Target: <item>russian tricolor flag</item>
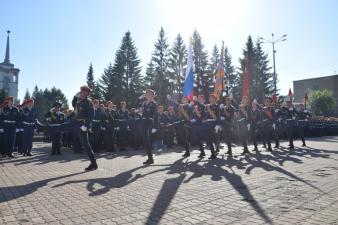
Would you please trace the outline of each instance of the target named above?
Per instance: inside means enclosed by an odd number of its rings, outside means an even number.
[[[192,49],[190,45],[189,49],[188,54],[187,66],[186,73],[183,90],[183,96],[187,97],[190,100],[194,99],[193,98],[194,93],[193,90],[194,77],[193,70],[193,58]]]

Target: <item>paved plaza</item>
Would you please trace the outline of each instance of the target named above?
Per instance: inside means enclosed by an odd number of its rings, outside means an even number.
[[[285,147],[269,153],[261,148],[260,152],[241,157],[241,147],[235,147],[233,157],[224,154],[226,150],[222,149],[216,160],[198,159],[198,151],[194,150],[190,158],[182,158],[183,149],[179,147],[171,150],[160,150],[155,152],[155,165],[143,166],[142,163],[146,158],[143,151],[130,150],[126,152],[104,153],[98,154],[98,170],[86,173],[82,171],[89,163],[85,154],[73,154],[71,150],[63,149],[63,156],[50,156],[50,143],[34,143],[33,157],[18,156],[13,159],[0,159],[0,224],[185,224],[334,224],[338,224],[338,137],[322,137],[307,140],[308,147],[300,148],[300,141],[295,142],[296,149],[288,151],[286,141],[280,144]]]

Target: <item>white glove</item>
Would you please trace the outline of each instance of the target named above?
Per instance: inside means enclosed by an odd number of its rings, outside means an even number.
[[[156,133],[157,131],[157,129],[153,128],[152,127],[151,133]]]
[[[16,133],[20,132],[21,130],[22,129],[16,128]]]
[[[223,109],[224,108],[224,104],[220,104],[220,108]]]
[[[247,128],[249,132],[250,130],[251,124],[247,124]]]
[[[101,130],[105,131],[107,129],[105,127],[101,127]]]
[[[192,124],[193,123],[196,122],[196,119],[191,119]]]
[[[87,126],[86,128],[83,124],[80,128],[83,132],[86,132],[87,130]]]
[[[276,127],[275,123],[272,124],[272,125],[272,126],[275,131]]]
[[[222,127],[220,125],[216,125],[215,128],[215,132],[218,133],[222,130]]]
[[[226,119],[224,118],[226,117],[222,116],[220,118],[222,121]]]
[[[120,127],[116,127],[115,130],[120,130]]]
[[[4,133],[4,129],[2,127],[0,130],[0,133]]]

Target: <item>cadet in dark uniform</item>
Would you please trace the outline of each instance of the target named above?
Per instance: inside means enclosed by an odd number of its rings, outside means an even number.
[[[282,134],[285,133],[286,127],[286,118],[288,109],[286,104],[284,101],[279,109],[277,106],[275,109],[275,125],[276,123],[275,132],[275,148],[279,148],[280,144],[279,140]]]
[[[23,105],[18,104],[16,107],[18,110],[18,116],[16,126],[15,143],[14,151],[15,149],[19,154],[23,154],[25,153],[23,145],[24,143],[24,131],[22,121],[22,109]]]
[[[146,164],[152,164],[154,163],[152,151],[151,136],[152,133],[156,133],[159,128],[159,126],[157,104],[154,100],[155,93],[152,89],[147,89],[145,95],[146,99],[147,100],[143,102],[141,109],[142,108],[142,131],[143,146],[145,147],[148,157],[148,159],[143,163]]]
[[[99,107],[99,100],[97,99],[95,99],[91,102],[93,103],[94,115],[92,123],[92,133],[90,133],[90,143],[94,152],[99,152],[101,149],[101,144],[100,146],[101,140],[100,138],[101,134],[101,129],[103,121],[102,122],[102,117],[101,110]]]
[[[4,151],[3,153],[9,157],[13,158],[13,152],[15,141],[15,135],[18,117],[19,113],[17,108],[13,106],[13,96],[8,96],[5,101],[6,103],[3,109],[4,132],[4,136],[5,146]]]
[[[164,135],[163,140],[164,138],[164,143],[168,148],[172,148],[174,144],[175,130],[175,126],[174,126],[177,119],[175,111],[174,106],[169,106],[168,108],[168,112],[164,112],[166,113],[167,121],[167,125],[164,131]]]
[[[304,147],[306,146],[304,134],[304,128],[307,124],[308,123],[308,119],[311,118],[311,114],[309,113],[307,109],[305,109],[304,104],[300,104],[299,108],[300,107],[296,117],[297,121],[298,130],[298,134],[302,141],[302,147]]]
[[[236,111],[234,107],[232,106],[230,97],[226,97],[225,104],[226,105],[221,104],[219,108],[219,114],[218,123],[221,127],[221,132],[218,133],[217,138],[218,138],[216,142],[217,147],[216,148],[216,152],[219,152],[219,147],[221,139],[223,139],[226,144],[228,149],[227,154],[232,154],[232,136],[233,122],[235,111]]]
[[[254,99],[252,103],[252,105],[250,113],[250,125],[251,135],[254,146],[254,151],[258,151],[257,143],[260,135],[260,130],[262,129],[261,124],[261,112],[259,108],[258,109],[258,104],[256,99]]]
[[[89,166],[84,170],[88,171],[95,170],[98,168],[95,157],[89,142],[88,137],[88,133],[91,128],[93,117],[94,112],[93,111],[93,105],[91,101],[88,97],[90,95],[91,89],[87,86],[82,86],[79,93],[73,98],[72,103],[75,110],[74,118],[71,122],[58,125],[42,125],[41,123],[37,122],[38,127],[42,130],[49,131],[69,131],[73,130],[78,137],[80,142],[84,149],[86,151],[91,162]]]
[[[262,123],[263,131],[263,136],[265,141],[267,145],[267,150],[272,152],[271,141],[273,138],[274,131],[275,125],[274,111],[272,107],[271,106],[271,100],[269,97],[265,97],[264,100],[264,107],[261,114]]]
[[[0,106],[0,157],[6,156],[5,155],[5,147],[4,143],[5,145],[4,138],[4,128],[3,113],[3,109],[4,103],[1,103]]]
[[[114,127],[116,127],[116,121],[117,117],[116,113],[113,109],[113,103],[110,101],[109,101],[105,104],[107,105],[106,114],[107,119],[105,135],[104,137],[105,149],[110,152],[116,151],[115,150],[115,142],[116,136],[115,132]]]
[[[203,140],[201,140],[201,131],[200,133],[201,128],[200,128],[204,117],[205,109],[204,100],[204,96],[200,94],[194,102],[192,114],[190,122],[190,142],[195,143],[196,141],[199,147],[200,153],[201,154],[197,157],[201,158],[205,157],[205,153],[203,144]]]
[[[50,111],[46,113],[46,119],[47,123],[52,124],[61,124],[65,122],[65,117],[63,113],[60,110],[62,106],[63,105],[59,102],[55,102],[57,103],[54,103],[53,107]],[[61,155],[61,139],[62,133],[60,132],[53,132],[51,133],[52,143],[52,150],[51,155]]]
[[[248,98],[247,96],[243,96],[242,99],[240,107],[239,105],[239,110],[237,114],[237,118],[239,135],[239,139],[244,149],[242,154],[244,155],[245,154],[250,153],[248,149],[247,143],[248,141],[248,133],[250,130],[250,115],[248,103]]]
[[[126,108],[126,103],[125,101],[121,101],[120,105],[120,109],[117,112],[117,117],[119,130],[117,132],[117,144],[118,146],[120,151],[125,151],[127,150],[128,140],[128,136],[129,118],[129,113],[127,109]]]
[[[130,134],[131,142],[130,146],[136,150],[138,150],[141,148],[142,144],[142,128],[141,124],[142,120],[141,121],[141,116],[138,111],[134,108],[132,108],[130,114],[130,120],[131,136]]]
[[[297,113],[291,102],[292,101],[287,101],[288,110],[286,114],[286,131],[289,142],[289,149],[294,149],[293,138],[293,130],[296,124],[295,125],[295,121]]]
[[[177,116],[176,132],[177,142],[185,148],[185,152],[183,156],[184,157],[189,157],[190,155],[189,142],[189,135],[190,127],[193,123],[191,122],[192,118],[192,109],[191,105],[189,105],[187,97],[182,97],[182,101],[181,99],[182,104],[179,105]]]
[[[204,113],[201,119],[202,119],[202,123],[199,127],[198,132],[199,136],[198,137],[200,141],[200,145],[201,153],[205,155],[204,151],[203,142],[204,140],[211,152],[209,159],[214,159],[216,158],[216,154],[214,144],[215,140],[214,139],[214,131],[218,117],[218,106],[216,103],[216,99],[215,95],[211,94],[210,96],[209,94],[209,103],[211,104],[206,105],[205,108]],[[200,100],[200,104],[204,104],[201,102]],[[198,97],[201,98],[201,96]]]
[[[33,140],[35,126],[35,122],[37,117],[37,113],[35,109],[36,108],[33,108],[34,103],[33,99],[27,99],[22,105],[23,107],[21,111],[22,122],[24,131],[23,139],[23,143],[24,155],[31,156],[33,155],[31,153]]]

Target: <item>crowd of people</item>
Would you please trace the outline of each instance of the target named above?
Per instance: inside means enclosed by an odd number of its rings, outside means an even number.
[[[261,142],[267,151],[273,151],[273,148],[280,148],[279,139],[287,137],[289,144],[288,148],[293,149],[295,134],[302,140],[302,147],[306,146],[304,133],[323,125],[323,118],[311,119],[311,114],[302,103],[297,110],[290,100],[278,105],[269,97],[265,97],[261,105],[255,99],[250,103],[248,96],[243,96],[239,104],[230,96],[220,99],[211,93],[206,99],[203,95],[194,96],[190,101],[187,97],[182,97],[180,103],[173,101],[169,102],[166,107],[157,104],[155,100],[155,92],[148,88],[136,108],[130,108],[124,100],[115,106],[110,100],[104,104],[98,99],[90,99],[91,89],[87,86],[82,86],[72,102],[74,111],[61,112],[62,104],[57,101],[45,115],[45,122],[36,121],[36,113],[32,99],[26,100],[21,106],[13,107],[13,97],[8,97],[1,108],[0,127],[0,135],[1,155],[11,157],[16,149],[19,153],[27,156],[31,155],[33,136],[35,127],[49,135],[52,143],[52,155],[61,154],[61,145],[73,148],[74,152],[86,151],[91,162],[86,171],[98,169],[94,153],[105,151],[112,152],[116,150],[125,151],[129,148],[140,149],[145,148],[148,158],[144,163],[149,164],[154,163],[152,148],[171,148],[175,145],[183,146],[185,150],[183,157],[189,157],[192,150],[196,148],[200,151],[199,158],[206,157],[205,149],[210,150],[209,160],[216,158],[221,148],[221,143],[225,143],[227,147],[227,154],[232,154],[232,147],[235,142],[243,147],[242,155],[249,153],[248,142],[252,140],[253,146],[252,151],[258,151]],[[338,125],[338,121],[334,118],[330,120],[326,119],[328,123],[332,125],[332,133],[336,132]]]

